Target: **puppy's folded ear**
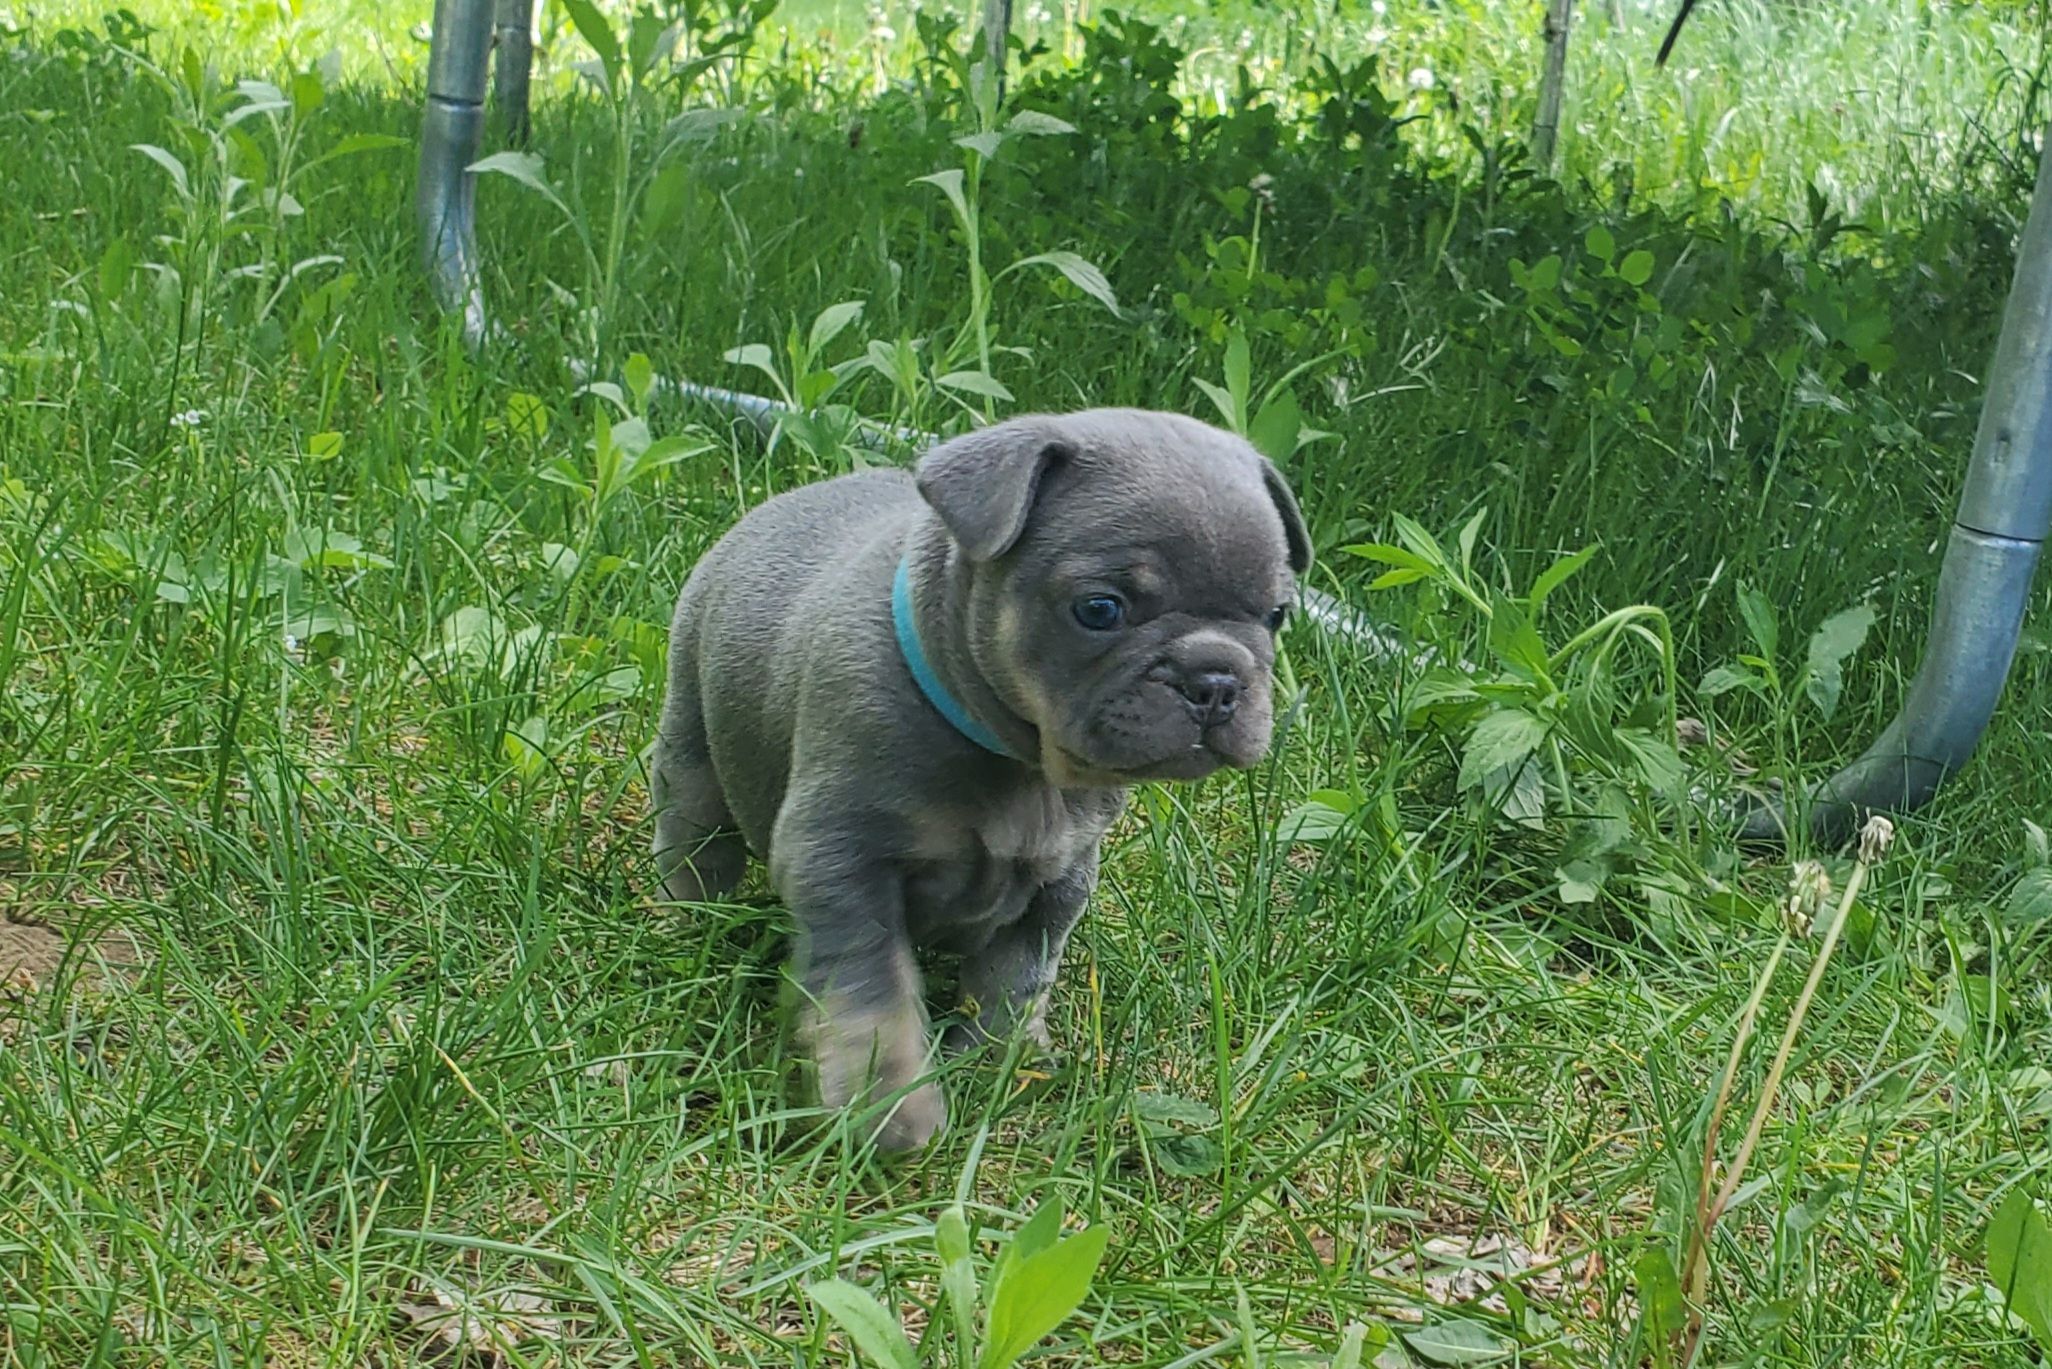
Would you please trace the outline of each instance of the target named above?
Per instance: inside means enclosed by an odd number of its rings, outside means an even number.
[[[1265,486],[1282,519],[1285,532],[1289,566],[1294,574],[1301,576],[1310,568],[1313,556],[1309,535],[1297,501],[1280,470],[1271,462],[1263,458],[1262,473]]]
[[[1043,476],[1055,465],[1074,456],[1074,449],[1048,419],[1031,417],[1012,420],[956,437],[931,451],[919,463],[914,474],[918,490],[969,557],[978,562],[992,560],[1012,547],[1026,529]]]

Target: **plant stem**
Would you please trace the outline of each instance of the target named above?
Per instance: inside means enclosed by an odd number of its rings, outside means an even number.
[[[1707,1281],[1707,1248],[1717,1222],[1734,1198],[1778,1095],[1778,1090],[1797,1037],[1871,867],[1882,858],[1893,835],[1893,827],[1884,817],[1870,817],[1860,836],[1858,858],[1788,1020],[1745,1135],[1715,1199],[1702,1214],[1694,1240],[1702,1248],[1700,1280]],[[1691,1295],[1693,1301],[1682,1337],[1681,1365],[1692,1365],[1702,1342],[1704,1323],[1700,1302]],[[1742,1039],[1783,948],[1778,946],[1741,1024]],[[1706,1155],[1710,1153],[1724,1100],[1721,1092]],[[1734,1046],[1733,1062],[1727,1065],[1728,1076],[1733,1068],[1741,1041]],[[1711,1166],[1705,1164],[1706,1181]]]

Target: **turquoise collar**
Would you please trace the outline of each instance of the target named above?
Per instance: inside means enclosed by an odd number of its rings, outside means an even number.
[[[923,695],[953,728],[977,746],[1000,757],[1018,759],[995,734],[974,720],[942,684],[933,670],[922,648],[913,614],[910,591],[909,550],[897,566],[892,591],[892,613],[897,642],[906,665]]]

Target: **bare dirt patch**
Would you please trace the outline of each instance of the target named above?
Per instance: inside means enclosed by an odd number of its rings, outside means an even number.
[[[106,928],[84,934],[88,944],[82,944],[78,925],[60,917],[53,919],[25,911],[9,885],[0,881],[0,997],[24,997],[53,983],[68,966],[75,972],[94,974],[101,965],[116,968],[138,965],[143,958],[136,940],[120,929]]]

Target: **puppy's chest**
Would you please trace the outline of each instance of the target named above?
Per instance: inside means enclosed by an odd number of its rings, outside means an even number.
[[[917,940],[969,951],[1023,914],[1033,895],[1092,855],[1120,809],[1123,796],[1107,793],[1042,789],[996,797],[968,812],[938,814],[920,824],[907,882],[908,928]]]

